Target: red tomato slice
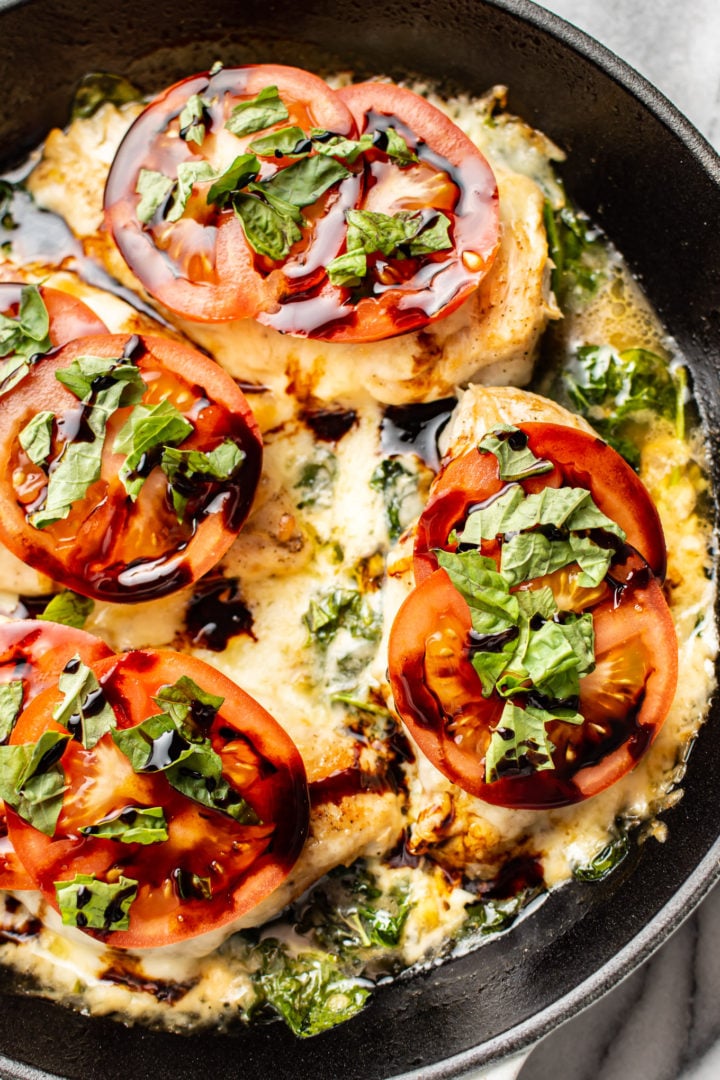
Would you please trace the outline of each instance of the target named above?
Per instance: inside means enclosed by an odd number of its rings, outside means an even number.
[[[401,211],[441,211],[449,220],[450,248],[413,258],[368,255],[370,270],[359,291],[326,283],[319,292],[288,299],[277,311],[259,311],[258,320],[284,332],[335,341],[364,342],[379,340],[415,330],[451,313],[475,290],[492,265],[499,242],[498,188],[490,165],[472,141],[442,112],[412,91],[386,83],[364,83],[342,88],[337,94],[355,118],[359,134],[374,133],[379,146],[366,156],[364,166],[365,180],[357,209],[391,215]],[[395,164],[383,150],[383,134],[390,128],[396,129],[419,159],[416,164]]]
[[[139,197],[136,191],[140,170],[147,169],[176,179],[179,164],[209,161],[218,173],[228,167],[256,139],[280,128],[295,126],[307,132],[315,128],[353,137],[353,119],[344,104],[323,80],[301,69],[271,64],[221,70],[216,75],[200,74],[175,84],[154,99],[129,130],[116,155],[105,189],[105,221],[124,259],[151,295],[171,310],[192,320],[218,322],[254,316],[262,309],[273,309],[283,294],[299,287],[292,279],[301,278],[304,289],[324,274],[324,262],[334,258],[342,240],[342,225],[333,226],[336,216],[341,224],[345,205],[354,205],[359,180],[353,175],[321,199],[311,216],[329,216],[329,221],[305,231],[304,241],[294,245],[290,256],[283,266],[255,253],[248,244],[236,212],[206,204],[210,182],[198,183],[181,219],[172,224],[164,220],[143,224],[137,217]],[[236,136],[223,127],[235,106],[255,98],[262,90],[275,85],[290,117],[247,135]],[[208,102],[206,132],[201,144],[179,137],[181,112],[194,94]],[[294,162],[295,158],[263,159],[261,180]]]
[[[25,620],[0,624],[0,685],[21,679],[23,686],[22,709],[42,691],[56,683],[67,661],[77,653],[87,665],[105,658],[112,654],[104,642],[85,631],[50,622]],[[4,804],[0,804],[0,888],[10,890],[35,889],[34,880],[24,868],[7,837]]]
[[[527,436],[529,447],[537,457],[554,463],[553,471],[522,481],[522,488],[530,494],[547,487],[573,486],[588,489],[601,511],[624,529],[629,545],[639,551],[659,579],[664,580],[666,565],[665,541],[658,513],[645,487],[632,469],[617,452],[595,435],[561,425],[538,423],[524,423],[516,426]],[[453,529],[461,529],[471,509],[498,494],[507,485],[499,478],[497,460],[494,455],[475,449],[446,463],[435,478],[427,505],[418,523],[414,553],[414,569],[416,581],[421,582],[438,567],[433,549],[455,550],[447,540]],[[484,549],[482,553],[492,555],[496,552]]]
[[[78,593],[110,601],[141,601],[164,595],[201,577],[218,562],[240,530],[254,495],[261,467],[261,436],[247,401],[235,382],[213,361],[193,349],[161,337],[108,335],[79,339],[37,362],[27,377],[0,400],[0,490],[5,508],[0,522],[0,538],[19,558]],[[102,455],[101,475],[72,506],[66,518],[39,529],[30,524],[29,514],[44,503],[50,478],[65,447],[88,436],[82,431],[84,408],[76,396],[56,379],[56,373],[83,355],[119,359],[128,348],[146,386],[142,401],[146,406],[169,400],[195,429],[177,448],[210,453],[229,439],[246,456],[230,479],[203,479],[190,482],[186,510],[181,522],[171,500],[170,482],[158,463],[162,446],[147,454],[142,466],[148,476],[133,503],[118,475],[127,455],[113,451],[114,440],[131,413],[131,407],[120,408],[109,418]],[[49,466],[34,464],[20,444],[18,435],[37,413],[46,410],[55,415]]]
[[[48,312],[49,320],[49,336],[53,347],[61,346],[78,337],[107,333],[107,327],[84,302],[58,289],[40,286],[39,291]],[[16,318],[19,312],[22,293],[25,283],[0,283],[0,313],[8,317]]]
[[[8,810],[11,839],[49,904],[58,909],[55,882],[71,880],[80,872],[111,883],[122,875],[138,883],[127,931],[86,930],[114,947],[134,949],[164,946],[223,928],[254,908],[284,881],[300,853],[307,833],[309,804],[304,766],[296,747],[278,723],[253,699],[215,669],[193,657],[173,652],[144,650],[127,653],[91,665],[115,713],[118,729],[127,729],[162,711],[152,699],[160,689],[187,676],[205,691],[225,700],[205,728],[213,749],[221,756],[224,780],[256,811],[260,824],[242,824],[223,813],[194,801],[171,786],[162,771],[138,774],[107,733],[89,750],[73,738],[67,743],[61,761],[68,785],[54,837],[48,837]],[[169,839],[144,845],[84,835],[78,831],[124,809],[163,807]],[[20,718],[11,739],[13,743],[36,742],[45,730],[64,730],[51,717],[62,695],[54,688],[36,697]],[[204,891],[177,885],[178,881],[202,883]]]
[[[436,570],[413,590],[400,609],[392,629],[389,644],[389,674],[397,710],[424,754],[448,779],[487,802],[509,807],[539,809],[566,805],[599,793],[628,772],[647,749],[661,727],[672,702],[677,682],[677,642],[673,623],[659,584],[636,553],[630,553],[626,564],[612,566],[612,594],[593,607],[596,670],[581,679],[578,710],[585,719],[580,727],[553,720],[546,728],[555,749],[552,755],[554,768],[535,772],[528,768],[487,783],[485,756],[505,703],[497,692],[483,698],[480,680],[469,658],[470,609],[443,569]]]

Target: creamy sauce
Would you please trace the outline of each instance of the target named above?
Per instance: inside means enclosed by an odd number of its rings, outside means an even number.
[[[248,321],[213,328],[174,320],[175,331],[190,335],[255,392],[250,399],[265,437],[264,472],[251,518],[218,569],[206,582],[160,601],[129,606],[98,603],[85,626],[115,650],[164,644],[196,654],[238,682],[275,716],[295,741],[305,761],[313,803],[310,838],[289,880],[236,928],[259,927],[260,938],[278,937],[291,957],[318,948],[318,932],[302,927],[315,911],[312,887],[335,889],[327,873],[362,858],[383,903],[405,912],[396,944],[362,943],[349,966],[353,976],[387,974],[469,948],[468,909],[501,875],[510,859],[525,861],[528,899],[591,863],[623,825],[662,840],[666,826],[657,816],[680,798],[687,751],[703,717],[714,682],[715,636],[709,526],[697,508],[705,487],[701,434],[680,438],[662,421],[645,432],[640,472],[660,510],[670,551],[667,591],[680,642],[683,678],[667,721],[649,753],[630,774],[591,801],[551,812],[509,810],[482,803],[451,784],[419,753],[414,753],[390,716],[385,647],[393,615],[412,584],[409,563],[413,529],[438,459],[434,439],[441,433],[443,451],[459,452],[493,423],[533,418],[579,423],[556,405],[511,388],[529,382],[541,334],[560,314],[549,286],[550,269],[542,213],[544,198],[557,208],[564,198],[551,166],[563,156],[549,140],[514,118],[488,115],[503,98],[498,88],[481,101],[435,99],[487,154],[499,177],[503,210],[503,253],[483,293],[423,336],[413,335],[370,346],[342,346],[293,340]],[[248,936],[188,943],[133,957],[101,948],[80,933],[62,928],[35,895],[17,894],[1,916],[1,961],[36,979],[44,995],[92,1012],[179,1030],[206,1024],[221,1028],[251,1013],[258,996],[259,949]],[[81,242],[67,237],[50,252],[27,241],[33,222],[21,231],[0,277],[43,281],[82,297],[116,333],[154,328],[143,293],[100,233],[102,188],[113,153],[137,108],[105,106],[92,118],[50,135],[28,184],[39,204],[63,216]],[[579,343],[655,349],[671,363],[681,360],[618,255],[610,252],[607,282],[579,314],[565,313],[547,348],[560,365]],[[0,609],[7,618],[22,614],[22,605],[53,590],[50,581],[0,550]],[[313,608],[332,592],[358,596],[362,628],[348,620],[324,645],[309,630]],[[397,441],[400,413],[385,406],[445,399],[423,444]],[[102,280],[90,259],[99,257],[127,291],[112,294],[87,282]],[[383,491],[376,472],[391,454],[403,465],[395,487]],[[559,389],[546,364],[535,376],[540,389]],[[473,381],[510,390],[457,389]],[[455,395],[461,400],[445,428]]]

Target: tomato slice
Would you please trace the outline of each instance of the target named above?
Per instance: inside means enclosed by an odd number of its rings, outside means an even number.
[[[393,625],[389,643],[389,674],[397,711],[425,755],[451,781],[487,802],[514,808],[544,809],[574,803],[604,790],[628,772],[648,748],[660,728],[671,705],[677,681],[677,641],[671,617],[660,586],[637,553],[626,552],[626,562],[616,561],[607,578],[609,588],[592,608],[595,637],[595,670],[581,679],[578,711],[584,719],[580,726],[553,720],[546,726],[552,747],[552,767],[535,770],[527,763],[488,782],[485,762],[492,734],[497,730],[505,702],[496,691],[483,698],[481,682],[470,660],[471,609],[441,568],[424,578],[402,605]]]
[[[5,508],[0,522],[0,539],[24,561],[78,593],[109,601],[141,601],[164,595],[198,579],[218,562],[241,528],[253,498],[261,467],[261,437],[248,403],[238,386],[217,364],[193,349],[156,336],[105,335],[78,339],[40,360],[22,382],[0,399],[0,490]],[[115,441],[136,406],[121,406],[108,417],[103,443],[99,477],[75,492],[63,518],[37,528],[31,521],[33,513],[46,506],[53,476],[71,446],[81,455],[97,436],[89,427],[89,407],[56,378],[77,360],[86,357],[125,359],[139,371],[143,407],[173,406],[189,433],[171,444],[181,452],[217,453],[220,447],[230,448],[232,464],[215,476],[207,458],[189,475],[188,457],[173,477],[159,465],[169,448],[161,440],[139,456],[132,477],[143,482],[133,501],[120,475],[129,454],[115,450]],[[40,413],[52,414],[52,443],[49,456],[38,464],[20,442],[20,433]]]
[[[522,481],[521,485],[526,492],[535,493],[546,487],[573,486],[589,490],[597,506],[625,531],[629,545],[639,551],[660,581],[664,580],[666,568],[666,547],[658,512],[641,480],[619,454],[598,437],[577,429],[551,423],[524,423],[517,425],[527,438],[527,444],[537,457],[553,462],[554,470]],[[414,573],[418,584],[438,568],[433,549],[456,550],[447,539],[455,528],[461,530],[472,508],[491,499],[504,489],[506,483],[499,478],[498,462],[493,454],[474,449],[445,463],[434,480],[426,507],[418,523],[414,552]]]
[[[22,710],[40,693],[56,683],[66,663],[77,653],[87,665],[110,656],[112,652],[103,641],[82,630],[50,622],[27,620],[21,620],[0,624],[0,685],[20,680],[22,684]],[[3,803],[0,812],[0,888],[11,890],[34,889],[34,881],[23,866],[8,839]]]
[[[49,336],[51,344],[55,347],[61,346],[78,337],[107,333],[107,328],[100,318],[81,300],[61,290],[39,285],[39,292],[47,310],[49,318]],[[27,288],[26,283],[6,282],[0,284],[0,313],[11,318],[17,318],[19,312],[23,289]]]
[[[335,341],[374,341],[415,330],[453,312],[476,288],[492,265],[499,242],[498,188],[492,169],[478,148],[445,114],[414,92],[388,83],[369,82],[343,87],[337,93],[354,117],[360,135],[371,134],[378,149],[365,160],[365,180],[359,210],[392,215],[402,211],[441,212],[449,221],[450,246],[420,257],[376,254],[369,256],[370,270],[357,297],[353,289],[325,286],[318,297],[302,298],[259,318],[275,328],[290,333],[303,333],[303,327],[313,323],[308,335]],[[391,128],[400,134],[418,159],[413,164],[397,163],[381,149]],[[316,326],[321,313],[326,325]]]
[[[138,773],[107,732],[88,750],[77,739],[69,739],[60,760],[68,786],[53,837],[46,835],[9,810],[11,840],[49,904],[59,910],[54,883],[74,880],[75,874],[88,874],[105,883],[117,882],[121,875],[138,884],[126,929],[111,930],[87,928],[86,932],[118,948],[140,949],[162,946],[222,929],[253,909],[286,879],[302,848],[307,833],[309,805],[304,766],[295,745],[278,723],[251,697],[215,669],[191,656],[172,652],[143,650],[122,654],[90,665],[115,715],[118,729],[127,730],[162,711],[153,697],[186,676],[205,692],[223,700],[217,712],[194,712],[198,725],[222,761],[222,776],[260,819],[245,825],[228,814],[193,800],[171,785],[163,771]],[[124,813],[162,807],[168,839],[145,844],[82,834],[79,830]],[[34,743],[47,730],[65,731],[51,716],[63,696],[55,687],[36,697],[20,718],[13,733],[12,743]]]
[[[282,294],[299,286],[292,279],[302,278],[303,289],[324,275],[323,263],[335,256],[342,240],[341,224],[344,207],[354,205],[359,180],[354,173],[321,197],[311,216],[322,220],[306,229],[283,266],[253,251],[247,242],[240,219],[232,208],[221,209],[206,202],[211,181],[197,182],[182,218],[173,223],[156,215],[148,224],[138,220],[138,178],[144,169],[176,179],[179,166],[207,162],[220,174],[257,139],[286,127],[325,130],[344,136],[354,136],[354,123],[348,109],[322,79],[298,68],[270,64],[225,69],[213,74],[199,74],[175,84],[155,98],[130,128],[116,155],[105,187],[105,222],[127,264],[154,297],[171,310],[192,320],[218,322],[254,316],[261,309],[276,307]],[[288,116],[244,135],[235,135],[224,127],[234,108],[275,86]],[[203,100],[204,135],[199,143],[180,135],[182,110],[195,95]],[[295,157],[262,157],[261,180],[294,163]]]

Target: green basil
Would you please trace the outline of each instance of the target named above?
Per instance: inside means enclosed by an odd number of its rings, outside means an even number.
[[[209,808],[226,814],[242,825],[261,825],[261,820],[249,804],[222,776],[222,759],[211,747],[208,740],[201,745],[192,744],[187,753],[165,771],[168,781],[174,788],[194,801]]]
[[[320,129],[314,129],[310,133],[313,147],[318,154],[343,159],[352,164],[363,153],[370,149],[373,144],[373,134],[368,132],[362,135],[358,141],[338,135],[333,135]]]
[[[31,421],[19,432],[18,439],[24,451],[33,463],[39,465],[44,465],[50,455],[52,444],[52,433],[54,414],[50,411],[42,411],[35,415]]]
[[[321,645],[325,645],[331,641],[341,629],[346,629],[354,637],[374,641],[380,636],[380,629],[376,615],[360,592],[349,589],[333,589],[318,596],[310,601],[308,611],[303,615],[303,620],[311,636]]]
[[[67,728],[74,735],[79,735],[82,745],[87,749],[92,749],[102,737],[116,727],[116,720],[114,712],[104,695],[96,677],[90,668],[86,666],[77,654],[67,662],[59,679],[58,688],[64,695],[63,701],[58,705],[53,713],[53,719]]]
[[[254,251],[275,261],[281,261],[287,257],[292,246],[302,238],[302,233],[291,216],[280,213],[267,202],[252,194],[240,193],[233,198],[233,208],[242,226],[247,242]]]
[[[376,253],[389,257],[401,258],[416,257],[447,249],[452,246],[449,235],[449,220],[443,213],[435,212],[430,215],[421,211],[401,211],[393,215],[370,211],[348,210],[345,215],[348,227],[346,240],[347,252],[331,261],[327,267],[330,280],[335,285],[357,284],[368,272],[366,256]]]
[[[368,987],[344,974],[330,954],[310,951],[290,956],[277,939],[265,938],[257,949],[262,959],[260,969],[252,976],[261,1001],[267,1002],[282,1018],[297,1037],[310,1037],[330,1029],[357,1014],[365,1004],[370,992]]]
[[[173,222],[179,220],[184,212],[189,198],[196,183],[208,182],[216,179],[217,175],[211,164],[204,160],[179,163],[177,170],[177,179],[174,189],[172,202],[166,215],[166,221]]]
[[[83,500],[89,487],[100,477],[106,428],[109,418],[121,407],[133,404],[140,400],[145,390],[145,384],[138,368],[125,357],[113,358],[82,356],[77,358],[66,368],[56,372],[57,380],[86,405],[85,420],[94,437],[93,441],[72,441],[65,444],[60,455],[50,466],[47,489],[43,506],[28,516],[29,523],[38,530],[67,517],[73,505]]]
[[[101,106],[108,102],[118,107],[131,102],[138,102],[142,100],[142,92],[123,76],[105,72],[92,72],[83,76],[74,97],[70,120],[89,118],[94,115]]]
[[[198,731],[208,727],[223,704],[224,698],[206,692],[188,676],[182,676],[176,683],[161,687],[153,699],[157,705],[167,713],[183,736],[191,740],[197,737]]]
[[[483,437],[478,444],[478,450],[485,453],[491,453],[498,459],[498,475],[501,480],[510,481],[520,480],[552,471],[553,467],[552,462],[537,458],[528,445],[527,435],[516,427],[509,425],[502,425]]]
[[[185,451],[166,446],[163,450],[160,465],[169,480],[173,505],[179,521],[183,520],[189,497],[188,490],[200,484],[210,481],[226,481],[234,477],[243,464],[246,455],[232,440],[227,439],[210,452],[191,450]]]
[[[215,204],[221,208],[225,207],[234,195],[238,193],[258,177],[261,166],[259,160],[255,155],[246,153],[235,158],[225,172],[219,175],[207,195],[207,204]]]
[[[137,470],[140,465],[147,462],[147,457],[152,451],[181,443],[193,432],[194,428],[191,422],[185,419],[171,402],[165,400],[150,406],[137,404],[114,440],[113,451],[127,455],[120,469],[119,475],[128,494],[132,500],[136,499],[150,470],[144,468],[141,475]]]
[[[622,832],[607,843],[588,863],[573,868],[573,877],[584,882],[590,882],[601,881],[626,859],[630,852],[630,839],[627,832]]]
[[[185,142],[192,142],[199,146],[203,143],[209,122],[209,112],[210,102],[198,94],[193,94],[188,99],[179,116],[179,135]]]
[[[55,882],[56,896],[63,924],[85,929],[94,929],[104,931],[119,931],[128,929],[130,908],[137,895],[139,881],[121,875],[116,883],[105,882],[91,875],[77,873],[72,881]]]
[[[299,160],[286,168],[279,170],[272,176],[258,185],[268,197],[280,199],[294,207],[301,208],[314,204],[328,189],[350,175],[350,171],[338,161],[321,156],[316,156]]]
[[[45,835],[53,836],[63,802],[63,796],[66,786],[64,771],[59,763],[70,735],[53,731],[45,731],[36,744],[0,745],[0,797],[26,821]]]
[[[0,685],[0,743],[6,743],[22,710],[24,695],[23,679],[15,679]]]
[[[568,710],[551,712],[528,705],[523,709],[508,700],[498,722],[492,731],[485,757],[486,783],[492,783],[507,776],[553,769],[552,753],[555,748],[549,737],[546,726],[550,721],[559,720],[578,726],[583,723],[583,717]]]
[[[317,507],[324,508],[331,505],[338,472],[338,463],[336,455],[327,448],[320,446],[315,446],[313,460],[307,461],[302,465],[294,488],[304,493],[300,501],[296,503],[298,509]]]
[[[545,208],[545,222],[548,239],[549,254],[553,265],[552,288],[561,306],[580,311],[597,293],[602,284],[608,280],[609,259],[607,246],[598,231],[584,214],[576,212],[568,205],[555,212],[547,202]]]
[[[251,134],[288,119],[289,115],[287,108],[279,97],[277,86],[269,86],[261,90],[255,98],[236,105],[233,109],[231,115],[225,124],[225,128],[235,135],[240,136]]]
[[[22,286],[18,315],[13,317],[0,314],[0,357],[8,358],[0,365],[0,395],[6,393],[19,383],[29,372],[33,360],[47,353],[51,347],[49,335],[49,316],[38,287],[34,285]]]
[[[161,172],[142,168],[139,172],[135,190],[140,197],[136,207],[136,215],[141,224],[149,224],[158,212],[165,204],[175,186],[175,181]]]
[[[79,831],[82,835],[102,839],[115,839],[125,844],[134,843],[148,845],[166,841],[168,837],[167,825],[163,807],[139,807],[129,806],[95,824],[81,827]]]
[[[69,590],[65,590],[52,597],[41,614],[37,616],[38,620],[53,622],[80,629],[84,626],[95,605],[93,600]]]
[[[346,252],[336,257],[328,263],[327,270],[331,284],[341,287],[351,287],[359,285],[368,273],[368,265],[366,253],[358,250]]]
[[[398,458],[384,458],[374,470],[369,482],[372,489],[382,493],[385,505],[385,516],[389,540],[393,543],[399,538],[403,531],[411,523],[413,506],[418,493],[419,474]]]
[[[261,156],[270,157],[278,157],[303,156],[309,152],[311,145],[304,132],[298,126],[289,126],[275,131],[250,143],[248,149],[252,152]]]

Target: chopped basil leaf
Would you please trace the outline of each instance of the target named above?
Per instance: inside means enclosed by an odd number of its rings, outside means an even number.
[[[240,824],[251,825],[262,824],[252,808],[222,776],[222,758],[213,750],[209,739],[198,729],[193,702],[198,702],[204,710],[217,711],[216,704],[220,699],[199,689],[202,698],[195,697],[194,684],[191,679],[181,679],[173,687],[162,687],[164,704],[169,703],[174,715],[168,712],[149,717],[134,727],[113,731],[113,739],[137,773],[163,772],[171,786],[194,801],[230,816]],[[186,735],[189,727],[192,741]]]
[[[105,397],[114,403],[110,407],[113,412],[122,405],[133,404],[141,398],[145,390],[145,385],[138,367],[125,357],[112,358],[89,356],[78,356],[67,368],[56,371],[55,378],[82,402],[92,402],[93,408],[110,413]],[[91,415],[87,420],[95,435],[104,433],[104,423],[93,427]]]
[[[584,722],[579,714],[568,711],[563,713],[559,710],[551,712],[528,705],[524,710],[508,700],[499,720],[492,733],[485,757],[486,782],[491,783],[508,776],[515,776],[554,768],[552,753],[555,748],[549,737],[546,726],[550,721],[559,720],[578,726]]]
[[[194,93],[188,99],[179,116],[179,135],[185,142],[193,142],[198,145],[202,145],[210,121],[209,110],[210,103],[200,95]]]
[[[588,863],[574,868],[573,875],[576,879],[584,882],[601,881],[619,865],[628,855],[630,851],[630,841],[627,832],[623,832],[608,842]]]
[[[312,599],[303,620],[309,632],[320,644],[325,645],[335,637],[339,630],[346,629],[354,638],[363,638],[370,641],[376,640],[381,635],[377,617],[364,597],[357,590],[343,589],[335,589],[319,595],[317,599]]]
[[[170,875],[176,892],[181,900],[188,900],[195,899],[208,900],[212,899],[212,884],[210,878],[203,877],[178,866]]]
[[[164,400],[156,404],[148,406],[137,404],[118,434],[113,445],[113,452],[127,454],[118,474],[130,498],[136,499],[154,462],[150,451],[155,450],[158,464],[161,448],[181,443],[194,431],[193,426],[170,401]]]
[[[215,182],[208,192],[207,199],[208,204],[215,204],[222,208],[226,206],[230,199],[257,178],[261,168],[260,163],[256,156],[252,154],[244,154],[235,158],[226,171],[218,176]]]
[[[307,155],[312,150],[312,145],[303,131],[298,126],[289,126],[275,131],[250,143],[248,149],[254,153],[266,157],[299,156]]]
[[[363,153],[373,146],[373,134],[369,132],[362,135],[358,141],[316,129],[311,130],[312,144],[317,153],[336,158],[341,158],[352,164]]]
[[[55,882],[56,896],[63,924],[81,928],[108,931],[128,930],[130,908],[137,895],[139,882],[121,875],[116,883],[105,882],[91,875],[77,873],[72,881]]]
[[[502,632],[519,621],[520,611],[518,596],[510,593],[508,580],[497,570],[494,560],[474,551],[459,553],[437,551],[438,565],[446,570],[453,585],[467,601],[471,609],[474,631],[479,634],[490,635]]]
[[[302,208],[313,204],[332,186],[350,175],[350,171],[337,161],[321,156],[316,156],[299,160],[286,168],[279,170],[272,176],[258,185],[270,197],[280,199],[294,207]]]
[[[112,358],[81,356],[66,368],[55,373],[57,380],[86,405],[85,418],[88,427],[95,437],[92,441],[67,442],[58,458],[50,465],[47,490],[43,506],[28,516],[29,523],[38,530],[67,517],[73,505],[85,498],[88,488],[100,477],[105,433],[108,420],[120,407],[136,403],[145,391],[145,385],[138,368],[124,357]]]
[[[0,314],[0,357],[8,357],[0,367],[0,394],[6,393],[21,381],[29,371],[33,359],[45,354],[51,347],[49,335],[49,316],[38,287],[34,285],[29,285],[22,288],[19,309],[17,317],[12,317]]]
[[[485,435],[478,444],[478,449],[482,452],[492,453],[497,458],[499,467],[498,474],[501,480],[510,481],[519,480],[552,471],[553,466],[550,461],[540,459],[529,449],[527,436],[516,427],[504,425]]]
[[[208,182],[217,178],[217,174],[212,166],[207,160],[184,162],[178,165],[177,172],[177,182],[175,186],[172,202],[166,216],[167,222],[174,222],[180,219],[185,210],[188,200],[192,194],[193,186],[197,183]]]
[[[53,622],[80,629],[84,626],[87,619],[92,612],[95,605],[93,600],[69,590],[54,595],[41,614],[36,617],[40,620]]]
[[[363,251],[348,251],[336,257],[327,264],[328,278],[332,284],[341,287],[351,287],[359,285],[368,273],[367,257]]]
[[[288,119],[289,115],[287,108],[279,97],[277,86],[269,86],[262,89],[254,99],[242,102],[233,108],[230,118],[226,121],[225,126],[230,132],[238,136],[251,134]]]
[[[417,163],[418,159],[417,154],[410,149],[406,141],[394,127],[390,126],[385,129],[381,134],[385,137],[378,141],[376,137],[376,143],[393,162],[400,165]]]
[[[175,186],[175,181],[161,172],[142,168],[139,172],[135,191],[140,197],[136,209],[136,216],[142,224],[150,223],[160,208],[164,206]]]
[[[389,539],[394,543],[412,520],[415,501],[418,493],[419,474],[399,458],[384,458],[371,474],[370,487],[383,494],[385,505],[385,515]],[[407,503],[409,511],[405,509]]]
[[[28,516],[28,521],[34,528],[41,529],[59,520],[66,518],[74,504],[83,500],[89,487],[100,477],[102,457],[102,440],[96,440],[92,442],[66,443],[62,453],[51,468],[45,501],[43,507]]]
[[[552,274],[552,287],[561,306],[580,311],[597,292],[599,287],[608,278],[608,251],[598,231],[584,214],[577,213],[568,205],[554,212],[547,202],[545,208],[545,222],[548,239],[549,254],[554,268]]]
[[[366,256],[375,253],[397,258],[415,257],[450,248],[449,219],[441,212],[401,211],[393,215],[370,211],[348,210],[345,215],[348,226],[347,233],[347,252],[330,261],[327,268],[330,281],[337,285],[358,283],[368,272]]]
[[[104,72],[92,72],[83,76],[74,97],[70,120],[90,118],[104,104],[108,102],[118,107],[128,103],[142,100],[142,92],[125,78],[115,74]]]
[[[153,699],[157,705],[169,715],[182,735],[193,742],[198,732],[209,727],[223,703],[224,699],[205,691],[188,676],[183,676],[174,684],[161,687]]]
[[[92,749],[103,736],[117,726],[114,712],[102,691],[95,675],[76,655],[68,661],[59,679],[58,688],[64,695],[63,701],[58,705],[53,713],[53,719],[67,728],[74,737],[78,737],[86,749]]]
[[[44,465],[51,452],[54,414],[50,411],[45,411],[38,412],[29,423],[19,432],[18,439],[24,451],[33,463],[39,465]]]
[[[538,627],[529,629],[522,650],[517,649],[503,675],[498,679],[496,688],[503,697],[522,690],[526,687],[528,678],[537,690],[549,700],[562,701],[579,697],[579,678],[593,671],[595,664],[593,619],[589,612],[581,616],[560,623],[550,620],[545,621]]]
[[[681,367],[672,367],[660,356],[646,349],[634,348],[618,352],[609,346],[585,346],[578,349],[564,378],[571,400],[580,413],[589,419],[602,436],[635,466],[639,465],[639,450],[635,441],[635,428],[648,417],[660,416],[674,425],[677,438],[683,438],[687,390],[685,369]]]
[[[163,807],[139,807],[129,806],[93,825],[82,826],[79,831],[82,835],[105,839],[116,839],[123,843],[136,843],[147,845],[166,841],[168,837],[167,825]]]
[[[163,450],[160,466],[168,477],[173,504],[179,521],[183,520],[189,496],[188,491],[193,489],[195,485],[209,481],[223,481],[231,479],[241,467],[246,455],[232,440],[227,439],[210,452],[191,450],[185,451],[166,446]]]
[[[0,743],[6,743],[22,710],[24,694],[23,679],[15,679],[0,685]]]
[[[54,834],[63,801],[63,796],[66,786],[64,771],[59,763],[70,735],[53,731],[45,731],[36,744],[6,745],[0,746],[0,797],[18,813],[23,819],[49,837]]]
[[[322,446],[316,446],[314,450],[315,458],[303,464],[297,481],[293,487],[305,493],[300,501],[296,504],[298,509],[313,507],[326,507],[331,505],[335,483],[338,471],[337,457],[333,452]]]
[[[281,261],[287,257],[293,244],[297,243],[302,237],[302,233],[291,216],[281,213],[267,202],[252,194],[240,193],[233,198],[233,207],[237,216],[241,223],[247,242],[254,251],[275,261]]]
[[[260,997],[280,1015],[296,1036],[311,1037],[348,1020],[362,1009],[370,993],[369,988],[343,973],[332,956],[318,952],[303,952],[291,957],[277,939],[266,938],[258,947],[262,960],[261,968],[252,976]]]

